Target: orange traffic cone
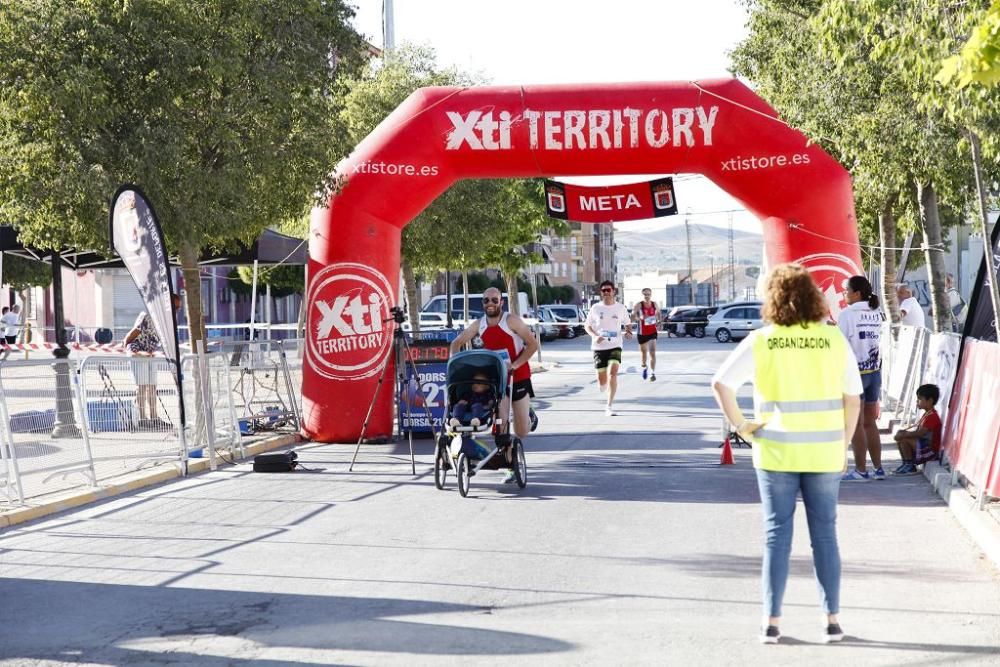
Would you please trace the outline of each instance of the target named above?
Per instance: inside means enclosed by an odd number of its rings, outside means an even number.
[[[734,458],[731,445],[730,437],[727,435],[722,446],[722,450],[720,458],[720,465],[730,465],[734,464]]]

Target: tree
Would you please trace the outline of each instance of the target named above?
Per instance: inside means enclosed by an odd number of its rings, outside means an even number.
[[[945,59],[942,63],[937,78],[939,82],[946,85],[953,84],[962,89],[974,83],[993,86],[1000,82],[1000,0],[995,0],[972,30],[967,42],[962,46],[960,52]]]
[[[9,0],[0,6],[0,109],[0,221],[16,225],[21,239],[37,247],[106,247],[107,200],[120,182],[137,182],[150,197],[162,223],[169,249],[179,254],[185,278],[192,340],[204,339],[197,261],[202,246],[227,247],[237,240],[248,242],[267,226],[305,213],[317,191],[329,191],[328,173],[347,148],[346,135],[338,120],[345,80],[362,66],[362,41],[347,23],[353,12],[343,0],[192,0],[184,2],[96,0],[68,3],[61,0]]]
[[[922,231],[937,327],[944,328],[948,319],[943,273],[941,225],[956,224],[967,210],[971,182],[969,168],[958,149],[965,135],[962,127],[938,105],[930,104],[926,92],[933,85],[931,71],[920,63],[931,62],[947,42],[943,2],[931,2],[933,11],[889,0],[758,0],[751,3],[750,36],[732,54],[736,71],[748,77],[792,125],[801,129],[849,168],[854,178],[858,222],[862,241],[880,239],[883,246],[895,247],[896,228]],[[896,261],[890,251],[880,262],[886,270]],[[886,289],[890,312],[895,312],[894,289]],[[893,278],[888,270],[883,274],[887,282]]]
[[[994,128],[998,119],[993,104],[958,105],[936,79],[941,61],[958,47],[957,36],[967,30],[985,2],[954,3],[944,0],[929,0],[918,5],[887,0],[830,0],[820,15],[826,40],[831,46],[839,68],[858,68],[858,45],[867,56],[866,65],[883,73],[887,81],[893,82],[901,113],[897,117],[911,122],[917,130],[914,138],[904,144],[896,163],[904,167],[909,180],[904,199],[915,213],[923,236],[923,245],[932,297],[932,309],[935,331],[950,330],[951,315],[945,290],[943,227],[966,219],[974,187],[974,181],[968,153],[970,142],[975,140],[970,124],[978,117]]]
[[[8,254],[4,254],[3,261],[3,269],[2,282],[20,293],[32,287],[48,287],[52,280],[52,267],[45,263]]]

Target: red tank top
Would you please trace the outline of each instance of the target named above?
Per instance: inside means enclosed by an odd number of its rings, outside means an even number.
[[[524,342],[518,334],[511,330],[507,321],[509,313],[503,313],[498,323],[490,326],[485,316],[480,321],[478,334],[482,341],[485,348],[491,350],[506,350],[512,362],[517,359],[524,347]],[[531,374],[529,362],[513,370],[513,381],[517,382],[529,379]]]
[[[656,324],[647,325],[645,321],[647,317],[655,317],[656,313],[656,306],[655,302],[651,302],[648,306],[644,302],[640,302],[640,313],[641,317],[640,324],[640,334],[645,336],[647,335],[651,335],[657,332]]]

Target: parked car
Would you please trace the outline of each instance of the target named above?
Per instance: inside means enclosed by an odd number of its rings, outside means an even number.
[[[420,326],[422,330],[431,329],[440,329],[447,328],[447,321],[446,314],[442,312],[421,312],[419,315]],[[483,317],[483,312],[470,310],[468,321],[464,319],[464,311],[452,311],[452,329],[464,329],[471,322]],[[407,320],[403,326],[403,331],[410,331],[412,328]]]
[[[421,309],[422,313],[430,312],[445,313],[447,299],[446,295],[438,295],[430,298]],[[480,313],[484,310],[481,293],[468,295],[469,308]],[[529,312],[529,301],[527,292],[518,292],[518,312],[523,314]],[[453,312],[463,312],[465,298],[464,294],[452,294],[451,299]],[[508,295],[505,291],[502,295],[504,302],[504,310],[508,310]]]
[[[540,338],[544,341],[550,341],[560,337],[560,327],[555,324],[557,320],[553,314],[546,310],[540,310],[537,314],[538,325]]]
[[[717,312],[711,316],[705,329],[706,334],[714,337],[720,342],[724,343],[744,338],[753,330],[761,328],[764,324],[761,318],[762,302],[740,302],[721,306]]]
[[[677,319],[685,312],[691,310],[695,310],[699,307],[692,305],[685,305],[683,306],[677,306],[663,310],[663,321],[662,326],[663,330],[669,333],[677,334]]]
[[[550,313],[554,317],[553,321],[559,325],[560,333],[560,337],[567,338],[575,338],[576,336],[585,334],[584,324],[585,320],[581,311],[577,306],[570,304],[548,304],[539,306],[538,310],[540,314],[546,312]]]
[[[685,307],[670,318],[667,324],[668,331],[678,336],[690,335],[697,338],[705,337],[705,330],[710,317],[719,309],[715,307]]]

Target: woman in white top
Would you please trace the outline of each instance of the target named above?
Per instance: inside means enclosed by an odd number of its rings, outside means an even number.
[[[848,279],[843,293],[849,305],[838,317],[838,326],[846,338],[856,358],[863,385],[862,400],[863,404],[858,425],[852,438],[855,469],[845,474],[842,481],[857,482],[886,479],[881,460],[881,442],[876,422],[882,381],[879,342],[884,317],[879,308],[879,297],[873,293],[872,285],[865,276],[855,275]],[[873,471],[867,471],[867,456],[871,458]]]

